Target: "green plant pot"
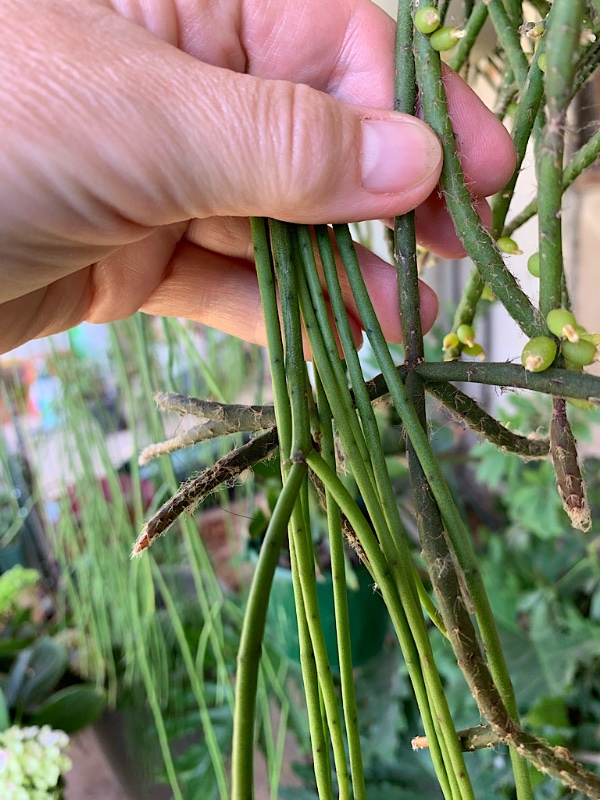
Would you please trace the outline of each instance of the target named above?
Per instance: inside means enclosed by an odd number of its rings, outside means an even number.
[[[388,614],[381,596],[373,587],[373,580],[366,569],[358,567],[355,571],[358,581],[358,589],[347,591],[350,628],[352,661],[354,666],[362,666],[381,651],[388,626]],[[272,635],[277,637],[278,647],[293,661],[300,662],[298,631],[292,582],[291,571],[278,566],[275,575],[269,603],[267,622]],[[339,676],[339,663],[337,647],[332,578],[328,573],[317,584],[317,596],[327,651],[333,674]]]

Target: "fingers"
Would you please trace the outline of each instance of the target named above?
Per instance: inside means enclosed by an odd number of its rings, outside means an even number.
[[[397,273],[395,268],[361,245],[354,243],[362,273],[385,336],[388,341],[397,343],[402,341],[402,336],[397,286]],[[187,238],[205,250],[223,252],[236,259],[252,260],[252,243],[249,222],[245,219],[228,218],[222,219],[211,219],[193,222],[188,229]],[[437,316],[438,302],[435,293],[425,284],[421,282],[420,287],[422,324],[425,333],[431,328]],[[354,320],[360,323],[360,317],[340,258],[333,241],[337,267],[344,301],[349,313]]]
[[[154,314],[184,316],[256,343],[267,344],[256,275],[251,264],[242,257],[232,256],[226,257],[188,242],[182,242],[176,249],[168,269],[168,276],[141,306],[141,310]],[[358,244],[357,252],[367,288],[387,340],[391,342],[402,342],[402,337],[395,269]],[[425,332],[430,329],[437,315],[438,305],[436,294],[425,284],[420,283],[422,321]],[[355,340],[360,343],[362,324],[342,267],[338,264],[343,294]],[[240,253],[246,249],[245,242],[240,239]]]
[[[443,198],[439,193],[435,192],[415,212],[418,244],[443,258],[452,259],[465,258],[466,252],[457,234],[453,223]],[[474,201],[474,206],[485,227],[490,229],[492,220],[491,211],[486,199],[476,199]]]
[[[183,240],[176,248],[169,265],[167,277],[142,305],[141,310],[147,313],[164,316],[180,316],[191,319],[247,341],[266,346],[267,338],[257,277],[253,264],[238,258],[228,257],[201,248]],[[353,339],[358,347],[362,342],[362,334],[360,326],[353,318],[349,319]],[[305,336],[305,354],[310,359],[310,348]]]

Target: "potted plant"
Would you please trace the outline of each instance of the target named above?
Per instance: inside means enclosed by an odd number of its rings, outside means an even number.
[[[0,576],[0,777],[8,800],[25,797],[40,800],[60,798],[65,774],[71,767],[66,753],[70,735],[90,724],[102,714],[106,705],[105,692],[90,684],[82,683],[69,668],[68,634],[57,632],[49,611],[48,598],[38,590],[39,576],[36,571],[15,566]]]

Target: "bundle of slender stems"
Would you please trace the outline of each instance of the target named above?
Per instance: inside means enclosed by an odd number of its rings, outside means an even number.
[[[513,687],[469,532],[428,439],[425,398],[428,392],[498,446],[527,458],[553,457],[559,482],[580,477],[576,447],[565,409],[565,397],[600,403],[600,378],[566,368],[560,357],[549,371],[533,373],[513,364],[425,363],[419,300],[414,214],[410,213],[394,220],[394,249],[405,352],[404,364],[395,365],[368,294],[347,225],[310,227],[257,218],[251,219],[256,265],[267,330],[274,406],[258,410],[267,432],[257,439],[255,462],[280,449],[283,487],[264,538],[247,604],[238,658],[232,770],[232,800],[253,800],[255,712],[260,660],[270,589],[282,545],[288,541],[298,623],[302,671],[317,788],[320,799],[366,800],[348,622],[344,538],[349,538],[382,595],[399,642],[421,716],[424,737],[445,800],[468,800],[475,797],[466,766],[467,750],[500,742],[509,746],[517,800],[533,798],[530,765],[589,797],[600,798],[600,777],[583,769],[564,748],[555,748],[525,731],[519,720]],[[424,1],[399,3],[396,55],[395,109],[414,114],[418,95],[423,117],[439,136],[445,157],[440,186],[458,234],[475,267],[456,312],[455,326],[472,321],[486,283],[527,336],[550,335],[544,319],[550,309],[568,305],[561,241],[561,205],[564,190],[600,152],[600,138],[596,134],[568,164],[563,164],[566,111],[573,97],[596,66],[600,50],[581,36],[586,14],[600,28],[597,5],[575,0],[533,3],[545,17],[535,53],[525,54],[519,31],[524,12],[519,0],[491,0],[469,4],[464,36],[450,63],[463,70],[487,15],[496,29],[499,52],[506,64],[502,93],[519,101],[512,127],[518,165],[508,185],[494,198],[492,231],[483,228],[466,185],[447,107],[440,56],[413,26],[413,14]],[[461,380],[540,391],[554,396],[550,441],[532,440],[513,434],[450,382]],[[429,594],[414,565],[411,544],[403,527],[373,407],[373,399],[388,394],[403,424],[418,532],[432,590]],[[330,544],[341,690],[336,692],[319,617],[309,500],[311,482],[325,508]],[[540,303],[536,308],[506,266],[495,239],[513,231],[536,212],[540,228]],[[474,726],[483,718],[485,733],[456,731],[433,654],[431,636],[447,637],[474,700]],[[338,271],[341,264],[382,375],[366,382],[345,307]],[[538,199],[507,224],[516,178],[531,139],[535,145]],[[174,517],[172,506],[145,527],[142,550],[168,526]],[[358,492],[353,496],[337,472],[337,437]],[[227,461],[245,469],[250,463],[241,450]],[[306,338],[313,366],[310,379],[305,359]],[[544,74],[538,62],[543,52],[548,62]],[[210,486],[220,481],[213,471]]]

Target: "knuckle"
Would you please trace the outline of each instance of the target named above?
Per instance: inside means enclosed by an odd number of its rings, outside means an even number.
[[[271,197],[274,206],[283,215],[301,220],[324,205],[340,177],[342,122],[334,101],[305,84],[278,84],[278,89],[268,102],[264,104],[265,113],[277,122],[274,127],[266,119],[263,129],[271,131],[270,147],[272,151],[270,162],[273,166]]]

